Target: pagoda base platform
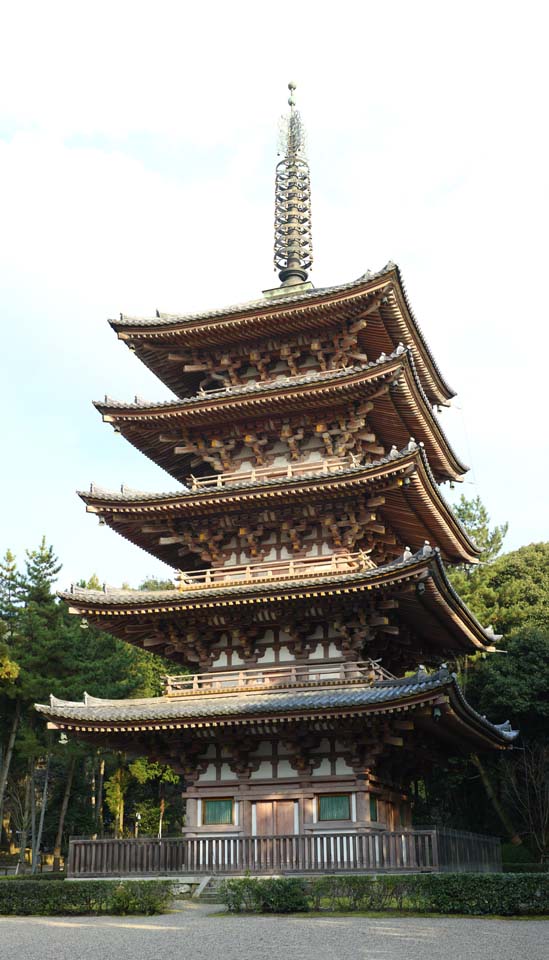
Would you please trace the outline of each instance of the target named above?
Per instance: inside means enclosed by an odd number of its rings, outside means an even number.
[[[501,872],[501,846],[499,838],[441,828],[390,830],[339,831],[275,836],[210,836],[156,839],[152,838],[122,839],[70,839],[67,874],[71,879],[118,877],[132,878],[167,876],[177,879],[209,875],[313,875],[337,873],[371,874],[429,872]]]

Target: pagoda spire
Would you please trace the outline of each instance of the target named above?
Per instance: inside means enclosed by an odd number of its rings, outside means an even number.
[[[305,151],[305,134],[300,115],[295,108],[295,83],[291,82],[287,85],[290,92],[288,102],[290,109],[289,115],[281,118],[279,153],[282,157],[276,168],[275,199],[275,228],[274,265],[279,274],[282,287],[300,284],[306,281],[313,259],[312,255],[310,177]]]

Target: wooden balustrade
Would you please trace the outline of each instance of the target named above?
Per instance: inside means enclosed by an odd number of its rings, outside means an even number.
[[[158,839],[146,838],[114,840],[71,839],[69,844],[68,877],[132,876],[222,874],[241,874],[249,871],[255,874],[292,873],[375,872],[496,871],[501,869],[500,842],[498,838],[434,829],[264,836],[228,836]]]
[[[180,571],[178,575],[179,590],[184,591],[219,585],[239,584],[272,579],[298,578],[310,576],[317,576],[341,573],[351,573],[366,569],[373,569],[375,565],[365,550],[352,553],[345,553],[322,556],[294,558],[236,565],[236,564],[189,571]]]
[[[371,683],[382,680],[395,680],[394,675],[385,670],[378,661],[367,660],[363,661],[347,661],[324,664],[304,663],[300,664],[289,663],[282,666],[181,675],[172,675],[165,677],[165,696],[179,696],[209,694],[213,692],[229,692],[233,689],[248,688],[265,690],[270,689],[276,690],[302,683],[346,683],[357,681],[364,683]]]
[[[192,490],[223,488],[228,485],[245,482],[250,483],[263,480],[292,478],[308,474],[317,474],[326,475],[336,470],[355,465],[359,462],[355,456],[351,457],[334,457],[305,462],[292,462],[279,466],[273,465],[262,467],[256,467],[243,471],[215,474],[199,477],[192,475],[190,477]]]

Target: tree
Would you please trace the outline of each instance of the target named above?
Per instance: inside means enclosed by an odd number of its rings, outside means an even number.
[[[26,550],[26,573],[23,586],[25,602],[33,601],[37,603],[52,600],[52,587],[62,567],[54,553],[52,546],[47,546],[45,536],[43,536],[38,548],[31,551]]]
[[[122,837],[124,831],[125,797],[131,781],[131,774],[124,762],[122,755],[120,755],[118,765],[115,771],[112,775],[105,783],[105,795],[106,803],[114,818],[115,828],[115,837]]]
[[[4,638],[7,632],[5,624],[0,621],[0,693],[4,690],[8,689],[13,689],[13,685],[19,674],[19,666],[11,657],[10,649]]]
[[[514,629],[526,624],[543,626],[549,622],[549,543],[538,543],[523,547],[511,553],[502,555],[492,562],[475,570],[471,576],[465,576],[459,572],[452,574],[452,581],[462,598],[484,625],[492,624],[497,633],[509,634]]]
[[[531,743],[524,746],[517,756],[508,759],[506,765],[506,776],[504,782],[504,793],[508,802],[520,817],[525,835],[533,848],[537,851],[540,861],[544,862],[549,857],[549,745],[540,743]]]
[[[15,555],[8,549],[5,554],[3,559],[0,563],[0,620],[6,624],[7,634],[9,637],[10,626],[16,617],[22,601],[22,579],[18,571]]]
[[[549,741],[549,625],[538,626],[535,622],[531,625],[524,624],[504,637],[501,644],[506,653],[489,654],[475,664],[469,675],[467,694],[469,701],[483,714],[492,719],[509,719],[515,729],[519,729],[524,741]]]
[[[145,591],[158,591],[173,590],[175,589],[175,585],[172,580],[165,579],[165,580],[154,577],[150,577],[143,580],[143,582],[139,585],[139,589]]]
[[[469,500],[462,494],[458,503],[454,508],[454,512],[469,534],[481,551],[481,562],[488,563],[495,559],[501,551],[504,539],[508,530],[508,522],[503,524],[490,528],[490,517],[487,510],[479,496]]]
[[[96,573],[93,573],[87,581],[82,579],[77,582],[77,586],[85,589],[101,591],[103,589],[103,585],[100,581]]]

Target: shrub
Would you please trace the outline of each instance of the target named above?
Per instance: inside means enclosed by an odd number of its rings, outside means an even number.
[[[436,874],[422,877],[424,910],[445,913],[513,915],[521,914],[528,915],[549,913],[549,875],[539,874]]]
[[[45,883],[33,878],[15,878],[0,885],[0,915],[38,915],[131,914],[150,915],[164,912],[172,898],[171,883],[155,881],[87,881],[69,882],[55,879]]]
[[[220,887],[220,894],[223,901],[231,912],[290,913],[307,911],[309,907],[304,882],[296,878],[275,878],[261,879],[245,878],[225,881]]]
[[[421,874],[369,876],[343,875],[325,876],[306,881],[293,878],[260,879],[246,878],[226,881],[220,888],[222,899],[231,912],[282,913],[304,911],[311,907],[316,910],[381,911],[392,909],[434,913],[480,915],[537,915],[549,913],[549,874]]]

